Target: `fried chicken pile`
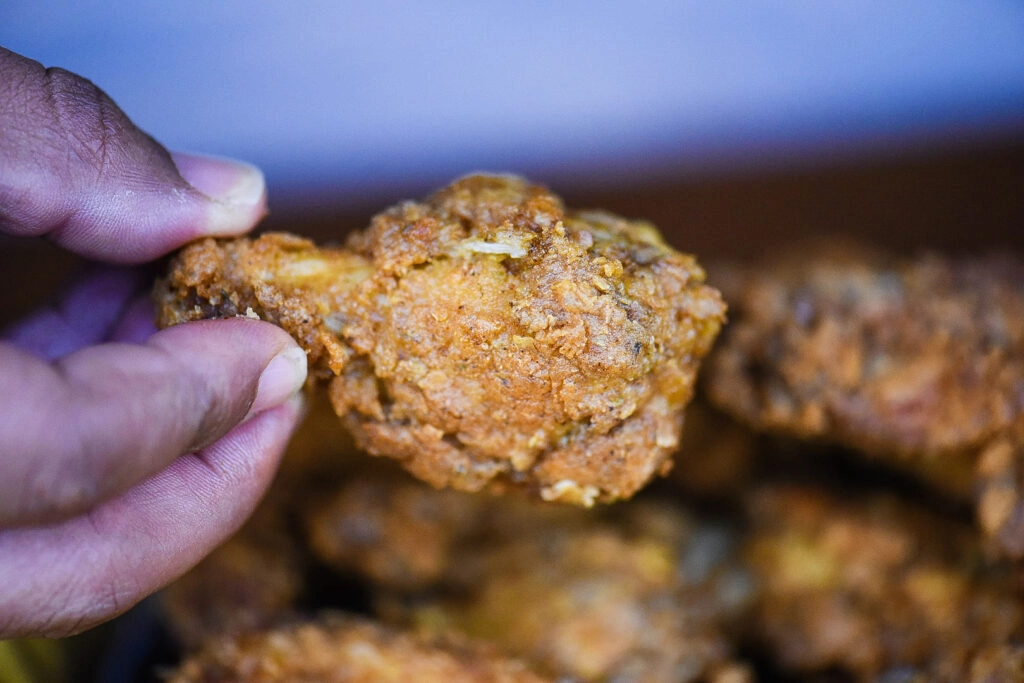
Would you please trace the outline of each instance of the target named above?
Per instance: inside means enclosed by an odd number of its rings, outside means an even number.
[[[336,410],[366,451],[399,459],[408,470],[434,486],[476,491],[486,488],[527,488],[544,499],[586,505],[630,497],[655,475],[667,471],[668,457],[678,445],[684,407],[691,397],[700,358],[708,352],[724,319],[725,306],[694,259],[669,247],[652,226],[603,213],[567,211],[552,193],[511,176],[473,176],[461,179],[423,202],[405,202],[377,216],[367,231],[351,236],[345,248],[319,248],[303,238],[272,233],[256,239],[207,240],[182,251],[157,293],[161,326],[199,319],[249,314],[282,326],[307,349],[313,374],[330,379],[330,395]]]
[[[307,349],[314,378],[325,380],[268,496],[238,534],[160,596],[167,624],[183,653],[171,681],[394,680],[750,683],[755,680],[928,683],[1024,682],[1024,262],[1008,257],[893,256],[860,246],[834,245],[711,270],[730,307],[730,323],[712,351],[725,306],[693,260],[668,248],[650,227],[599,213],[568,213],[551,194],[512,177],[474,176],[459,181],[422,203],[405,203],[386,212],[342,248],[321,248],[287,235],[199,243],[183,251],[158,289],[163,325],[225,315],[253,315],[283,325]],[[691,400],[698,362],[708,358],[680,440],[681,409]],[[639,488],[674,462],[673,475]],[[396,459],[362,457],[362,449]]]

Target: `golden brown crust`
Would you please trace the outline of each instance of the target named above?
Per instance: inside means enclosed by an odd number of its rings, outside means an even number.
[[[928,681],[964,681],[976,653],[986,648],[1002,648],[1024,642],[1024,605],[1012,566],[987,566],[971,532],[963,524],[933,515],[906,502],[881,495],[847,501],[820,490],[791,486],[764,487],[750,496],[750,514],[754,530],[744,543],[748,566],[759,582],[759,603],[750,624],[756,639],[788,670],[809,672],[841,669],[859,680],[875,680],[882,672],[904,668],[926,672]]]
[[[907,470],[955,497],[981,496],[981,523],[1006,555],[1024,556],[1024,500],[1021,471],[1024,424],[1024,262],[1009,256],[954,259],[930,255],[907,261],[857,249],[827,253],[815,252],[745,270],[735,268],[725,280],[734,319],[707,365],[706,393],[716,405],[756,428],[807,438],[831,440],[870,454],[899,469]],[[999,442],[1013,454],[992,452]]]
[[[690,398],[699,361],[709,350],[724,318],[724,305],[693,258],[670,249],[651,226],[598,212],[569,212],[548,191],[508,176],[471,176],[458,181],[421,203],[406,202],[376,217],[367,231],[353,236],[347,249],[318,249],[301,238],[271,234],[255,240],[207,241],[188,248],[177,258],[157,294],[163,326],[200,318],[249,313],[283,326],[307,348],[316,374],[333,376],[329,392],[336,409],[365,450],[399,459],[410,471],[431,484],[473,491],[488,487],[526,487],[546,499],[586,505],[629,497],[654,475],[668,469],[668,455],[678,446],[682,409]]]
[[[158,283],[155,295],[158,306],[158,324],[163,327],[201,319],[247,316],[269,321],[286,329],[307,352],[311,370],[322,377],[339,371],[345,362],[347,349],[336,340],[330,328],[339,324],[330,317],[333,302],[345,297],[356,281],[368,274],[370,266],[365,260],[345,250],[317,247],[309,240],[283,233],[272,233],[259,238],[222,241],[207,239],[184,249],[176,255],[168,277]]]
[[[408,681],[427,683],[543,683],[546,679],[532,672],[521,662],[503,657],[487,646],[455,638],[433,640],[404,633],[364,620],[333,614],[316,620],[273,630],[214,640],[196,654],[186,660],[169,679],[170,683],[260,683],[301,681],[331,683],[404,683]]]
[[[467,563],[475,564],[472,580],[459,594],[419,604],[411,617],[422,626],[455,630],[496,642],[547,671],[561,672],[583,681],[617,680],[642,682],[702,680],[729,660],[733,649],[725,634],[729,623],[749,597],[750,585],[737,567],[728,565],[728,535],[720,529],[697,528],[671,508],[640,507],[631,509],[618,523],[594,523],[577,528],[552,526],[460,558],[463,572]]]
[[[438,491],[409,478],[356,475],[340,485],[336,490],[313,501],[304,510],[303,519],[310,550],[321,562],[343,574],[353,573],[367,578],[374,586],[387,591],[414,592],[432,588],[451,578],[455,550],[487,526],[489,506],[496,502],[488,496],[472,496],[452,490]]]

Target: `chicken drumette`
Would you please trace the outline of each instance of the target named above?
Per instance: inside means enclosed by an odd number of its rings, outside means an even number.
[[[652,226],[603,213],[567,211],[550,192],[511,176],[473,176],[461,179],[423,202],[405,202],[377,216],[366,231],[350,236],[346,248],[319,248],[303,238],[271,233],[255,239],[209,240],[188,247],[176,258],[157,291],[162,326],[205,318],[246,315],[282,325],[307,349],[313,375],[329,379],[333,406],[366,451],[398,458],[409,471],[434,485],[470,490],[524,487],[547,499],[586,505],[629,497],[657,473],[667,470],[668,456],[678,445],[684,407],[691,397],[699,360],[707,353],[723,321],[725,308],[717,291],[704,284],[704,274],[693,258],[669,248]]]

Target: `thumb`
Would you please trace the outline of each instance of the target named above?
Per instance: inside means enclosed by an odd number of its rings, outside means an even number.
[[[153,259],[202,235],[235,235],[249,230],[266,212],[265,186],[262,175],[255,167],[237,162],[183,154],[172,154],[136,126],[104,92],[87,80],[61,69],[48,68],[0,47],[0,204],[0,230],[16,235],[44,236],[83,256],[109,262],[136,263]]]
[[[0,527],[42,523],[78,515],[158,472],[183,454],[211,445],[242,420],[281,404],[302,387],[306,376],[306,355],[285,332],[267,323],[244,318],[183,324],[158,332],[141,345],[105,343],[75,352],[49,363],[0,342],[0,428]]]

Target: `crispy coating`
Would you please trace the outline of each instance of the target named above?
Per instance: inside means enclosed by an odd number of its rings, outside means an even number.
[[[732,322],[709,362],[706,377],[707,394],[716,405],[758,428],[805,438],[827,439],[870,454],[899,469],[908,470],[955,497],[978,496],[981,524],[1003,553],[1024,557],[1024,479],[1021,475],[1024,426],[1024,262],[1009,256],[952,259],[933,255],[902,261],[864,249],[811,253],[732,273],[723,279],[732,310]]]
[[[668,469],[668,456],[678,446],[683,407],[691,397],[699,360],[707,353],[724,319],[724,305],[693,258],[670,249],[652,226],[603,213],[567,211],[550,192],[510,176],[473,176],[461,179],[423,202],[405,202],[377,216],[367,230],[351,237],[346,249],[319,248],[298,237],[270,233],[255,240],[205,241],[183,250],[157,291],[162,326],[209,317],[251,315],[283,326],[306,348],[315,374],[332,377],[329,391],[336,410],[367,451],[398,458],[408,470],[434,486],[470,489],[524,487],[547,499],[586,505],[629,497],[655,475]]]
[[[847,501],[821,490],[781,485],[759,489],[750,496],[750,515],[753,526],[743,552],[759,586],[759,600],[750,625],[754,637],[785,669],[805,672],[843,671],[859,680],[876,680],[887,672],[897,680],[899,672],[917,672],[923,681],[967,681],[973,668],[1013,666],[1013,651],[1024,644],[1024,605],[1014,567],[985,565],[979,545],[967,527],[892,497],[872,496]]]
[[[492,642],[536,665],[539,670],[577,680],[638,681],[746,680],[743,666],[730,663],[731,649],[726,632],[751,597],[751,585],[732,552],[736,539],[725,526],[703,523],[675,506],[637,501],[600,513],[507,498],[489,499],[450,491],[435,491],[411,481],[366,478],[351,481],[332,499],[314,508],[308,521],[314,552],[343,572],[362,572],[378,587],[378,610],[391,621],[413,624],[430,633],[460,632]]]
[[[425,683],[543,683],[546,679],[532,672],[521,662],[501,656],[485,645],[451,638],[433,640],[396,631],[372,622],[330,613],[318,619],[272,630],[216,639],[183,663],[169,679],[170,683],[265,683],[276,682],[373,683],[403,683],[410,681]]]

